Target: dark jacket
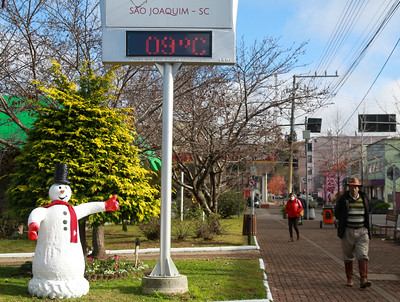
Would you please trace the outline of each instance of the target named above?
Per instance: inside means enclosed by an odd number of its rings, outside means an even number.
[[[334,210],[335,216],[338,221],[337,234],[339,238],[343,238],[345,231],[348,214],[349,207],[348,202],[350,195],[349,191],[347,191],[339,198]],[[364,216],[364,225],[367,229],[369,238],[371,238],[369,222],[369,203],[368,196],[363,192],[359,191],[359,194],[363,201],[364,209],[365,209]]]

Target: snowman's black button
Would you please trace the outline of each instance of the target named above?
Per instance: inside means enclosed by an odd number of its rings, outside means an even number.
[[[63,220],[63,223],[66,224],[68,223],[67,220]]]
[[[69,229],[66,227],[64,227],[64,231],[67,231]]]
[[[65,215],[67,215],[67,212],[65,211],[62,213]]]

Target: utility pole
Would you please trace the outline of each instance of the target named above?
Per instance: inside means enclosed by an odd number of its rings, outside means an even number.
[[[294,134],[294,116],[295,110],[296,88],[297,90],[296,83],[296,78],[317,78],[334,77],[338,77],[337,71],[334,75],[328,75],[325,71],[325,74],[321,75],[317,75],[316,73],[313,75],[293,75],[293,79],[292,100],[291,109],[290,126],[289,149],[290,149],[289,160],[289,176],[288,193],[291,193],[293,189],[293,162],[294,152],[293,148]],[[306,194],[306,198],[307,208],[308,206],[308,194]],[[308,182],[308,179],[305,180]],[[307,164],[307,160],[306,158],[306,162]]]

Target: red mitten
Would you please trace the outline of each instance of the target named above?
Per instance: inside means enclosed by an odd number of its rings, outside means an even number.
[[[34,222],[32,222],[29,226],[28,237],[30,240],[35,241],[36,241],[38,237],[37,232],[39,229],[40,228],[38,223]]]
[[[119,204],[117,200],[117,195],[113,195],[113,197],[105,202],[105,207],[106,211],[114,211],[118,210],[119,206]]]

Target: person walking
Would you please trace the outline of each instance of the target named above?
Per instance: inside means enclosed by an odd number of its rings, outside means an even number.
[[[295,194],[294,193],[290,193],[289,195],[289,199],[286,204],[285,211],[288,217],[288,221],[290,238],[290,242],[293,242],[293,227],[297,235],[297,240],[300,240],[298,224],[300,215],[300,213],[303,209],[302,203],[301,203],[299,199],[297,199]]]
[[[360,288],[366,288],[371,286],[371,282],[367,280],[367,274],[369,245],[369,241],[371,237],[369,223],[369,201],[368,197],[364,192],[360,191],[362,185],[357,178],[350,178],[348,181],[348,190],[339,198],[334,211],[338,221],[337,234],[341,241],[341,246],[343,258],[345,265],[345,270],[347,281],[346,286],[353,286],[353,261],[357,258],[360,276]]]

